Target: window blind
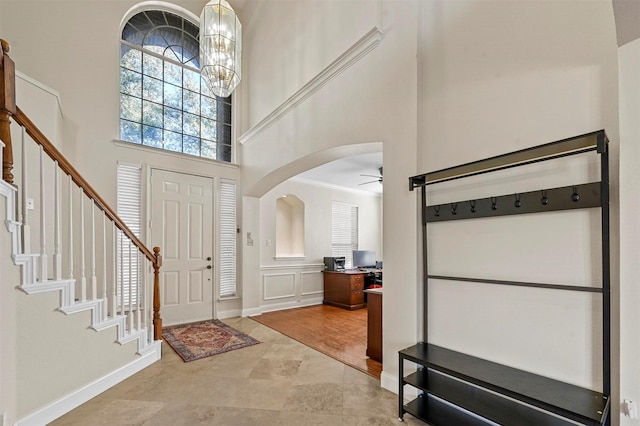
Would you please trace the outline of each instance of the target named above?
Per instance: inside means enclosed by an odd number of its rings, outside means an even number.
[[[137,237],[140,238],[141,232],[141,165],[121,163],[117,165],[117,214]],[[129,239],[121,233],[118,233],[117,246],[117,295],[118,305],[122,310],[122,301],[124,297],[124,309],[128,310],[130,301],[134,309],[138,302],[138,295],[140,291],[142,274],[140,258],[137,247],[132,244]],[[133,289],[130,299],[130,288]]]
[[[220,297],[227,297],[236,296],[236,253],[237,237],[236,214],[236,181],[221,178],[219,195],[220,199],[220,244],[219,248],[220,256],[220,286],[219,293]]]
[[[352,251],[358,249],[358,207],[350,204],[334,201],[332,203],[332,257],[345,257],[345,268],[351,268],[353,264],[352,259]]]

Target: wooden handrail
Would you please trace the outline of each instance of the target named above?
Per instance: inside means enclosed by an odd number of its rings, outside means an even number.
[[[152,252],[148,249],[104,200],[70,163],[64,156],[25,114],[19,107],[16,107],[16,111],[13,115],[14,121],[25,129],[27,133],[37,144],[42,146],[43,150],[51,158],[58,163],[58,167],[62,169],[105,214],[134,244],[145,256],[153,264],[154,274],[153,312],[154,340],[162,340],[162,320],[160,316],[160,303],[159,270],[162,263],[162,258],[159,247],[154,247]]]
[[[40,130],[16,104],[15,95],[15,64],[8,55],[10,48],[8,43],[0,38],[0,139],[6,145],[3,149],[2,174],[4,180],[9,183],[13,183],[13,157],[10,124],[11,117],[19,125],[23,127],[28,135],[39,145],[40,145],[50,158],[57,162],[59,168],[66,173],[114,224],[118,228],[129,238],[138,249],[153,264],[154,274],[153,314],[154,340],[162,340],[162,320],[160,316],[160,300],[159,271],[162,264],[162,258],[159,247],[154,247],[152,252],[139,239],[105,201]]]
[[[5,181],[9,183],[13,183],[13,175],[11,171],[13,167],[13,160],[12,143],[10,129],[10,119],[16,111],[15,92],[15,64],[8,55],[10,48],[9,44],[4,40],[0,40],[1,47],[0,52],[0,140],[4,141],[2,168],[2,176]]]
[[[13,118],[16,123],[25,128],[26,133],[38,144],[42,146],[44,151],[55,161],[57,161],[59,166],[78,186],[82,188],[84,193],[95,202],[95,203],[118,228],[124,232],[127,236],[149,260],[155,264],[156,260],[155,256],[139,239],[128,227],[102,198],[69,162],[64,156],[48,139],[24,113],[18,106]]]

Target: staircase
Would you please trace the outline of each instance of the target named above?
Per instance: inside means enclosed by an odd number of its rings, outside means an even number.
[[[10,46],[1,39],[0,62],[0,157],[3,167],[0,195],[6,199],[5,222],[9,237],[12,262],[20,269],[20,279],[17,288],[28,295],[59,293],[58,311],[68,315],[87,311],[91,316],[88,333],[116,329],[116,343],[122,345],[136,341],[139,362],[124,366],[121,371],[91,383],[76,392],[72,392],[27,415],[23,413],[14,414],[17,424],[45,424],[131,374],[159,359],[162,322],[160,315],[159,272],[162,261],[159,247],[149,250],[31,120],[15,104],[15,66],[8,54]],[[4,424],[3,411],[13,412],[13,407],[3,407],[0,401],[0,425]]]

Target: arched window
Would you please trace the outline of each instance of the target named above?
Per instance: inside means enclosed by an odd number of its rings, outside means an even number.
[[[205,82],[200,75],[198,26],[186,19],[168,11],[148,10],[136,14],[129,19],[122,31],[120,62],[121,77],[120,90],[120,140],[138,144],[228,162],[232,162],[231,123],[231,98],[218,98],[210,92]]]

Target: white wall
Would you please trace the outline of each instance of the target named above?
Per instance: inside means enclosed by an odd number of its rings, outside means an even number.
[[[248,54],[244,56],[243,64],[248,72],[244,73],[243,87],[251,93],[251,102],[248,106],[248,123],[251,127],[267,115],[312,78],[378,22],[378,0],[332,2],[328,1],[292,0],[280,0],[276,2],[264,1],[255,2],[246,13],[246,19],[243,24],[244,38],[243,47]],[[322,49],[310,49],[309,46],[322,46]]]
[[[252,315],[261,313],[260,307],[261,301],[260,297],[261,293],[255,290],[260,287],[260,249],[261,245],[260,224],[260,199],[255,197],[248,197],[244,196],[242,202],[242,226],[240,239],[242,247],[242,283],[243,287],[242,308],[242,316]]]
[[[640,38],[622,46],[618,49],[620,78],[619,85],[620,107],[620,294],[620,400],[628,399],[636,402],[640,400],[640,338],[637,326],[640,322],[640,312],[637,307],[640,302],[640,290],[637,279],[640,275],[640,251],[638,243],[640,239],[640,228],[638,222],[640,215],[640,179],[638,168],[640,161],[640,97]],[[620,425],[628,426],[640,424],[640,420],[632,420],[628,417],[621,417]]]
[[[234,176],[241,173],[243,193],[243,282],[250,288],[260,285],[260,268],[264,238],[260,234],[260,202],[258,198],[280,183],[302,171],[345,154],[345,146],[356,149],[367,143],[383,143],[385,178],[383,201],[385,260],[385,299],[383,384],[393,389],[397,373],[397,350],[419,339],[420,281],[418,277],[417,194],[407,190],[407,176],[604,128],[612,143],[613,235],[614,253],[618,243],[617,206],[618,94],[635,86],[629,75],[637,70],[637,42],[620,48],[620,67],[625,79],[619,90],[617,82],[617,53],[610,0],[525,2],[499,1],[412,1],[390,0],[341,1],[339,9],[334,2],[288,2],[286,9],[278,0],[248,1],[243,10],[245,78],[238,92],[246,103],[240,117],[242,133],[283,105],[284,101],[357,42],[374,25],[383,33],[379,45],[330,79],[322,87],[251,137],[239,150],[244,170],[209,171],[209,167],[109,144],[117,136],[118,36],[119,21],[134,1],[111,2],[0,0],[2,36],[12,43],[12,55],[19,69],[59,91],[65,106],[64,150],[72,155],[80,169],[108,200],[115,200],[115,161],[132,155],[135,161],[182,169],[199,168],[198,172]],[[614,289],[614,308],[620,295],[621,322],[634,321],[633,258],[637,252],[629,208],[620,218],[620,246],[620,294]],[[620,330],[621,397],[637,398],[640,378],[633,366],[638,357],[638,341],[629,324]],[[622,138],[621,187],[622,206],[633,191],[633,149]],[[635,115],[639,109],[623,94],[621,114]],[[260,299],[250,292],[243,296],[243,309],[259,306]],[[197,15],[205,0],[178,2]],[[636,134],[628,118],[622,122],[622,136]],[[502,354],[487,354],[516,362],[513,351]],[[254,246],[248,245],[245,232],[253,232]],[[619,270],[614,260],[614,283]],[[47,34],[47,43],[41,43],[42,33]]]
[[[271,190],[260,199],[260,239],[253,242],[260,247],[260,280],[251,286],[245,281],[244,294],[252,300],[259,300],[261,312],[272,310],[321,303],[323,294],[323,278],[321,272],[324,268],[323,257],[331,255],[331,207],[333,200],[358,206],[358,245],[360,249],[373,250],[382,255],[380,227],[381,223],[380,198],[377,194],[373,194],[362,191],[349,191],[333,187],[323,186],[306,181],[290,179]],[[276,257],[277,214],[276,200],[284,195],[295,195],[304,205],[304,258],[285,259]]]
[[[64,106],[64,121],[62,150],[76,167],[106,200],[114,206],[116,197],[115,176],[117,160],[125,158],[132,162],[147,163],[171,167],[176,170],[201,172],[206,169],[211,174],[234,178],[232,173],[225,168],[217,170],[214,162],[208,162],[202,166],[186,157],[167,157],[150,150],[138,152],[116,146],[111,142],[119,138],[119,75],[120,27],[121,21],[130,8],[140,2],[133,0],[102,2],[88,2],[75,0],[49,1],[29,0],[17,2],[3,0],[3,37],[9,41],[12,47],[11,54],[18,70],[58,92]],[[199,16],[205,0],[181,0],[174,3]],[[43,34],[47,34],[47,43],[42,42]],[[38,14],[33,14],[34,9],[39,10]],[[16,103],[21,104],[19,97]]]
[[[26,164],[26,180],[23,175],[23,145],[22,140],[23,132],[21,127],[12,122],[11,126],[14,164],[14,182],[20,189],[18,212],[21,221],[23,213],[22,195],[26,194],[25,198],[33,200],[34,209],[27,211],[31,218],[27,220],[29,227],[31,253],[39,253],[41,249],[40,229],[42,224],[38,218],[43,210],[40,191],[41,169],[39,147],[25,132]],[[19,107],[29,117],[56,148],[60,149],[62,141],[63,118],[59,94],[54,90],[46,86],[23,73],[17,72],[16,79],[16,98],[20,100]],[[46,249],[48,253],[54,253],[54,215],[45,213],[45,227],[48,231],[46,238]],[[44,182],[54,182],[54,164],[45,153],[43,167],[45,175]],[[54,211],[54,200],[50,193],[46,193],[44,211],[50,213]],[[53,257],[49,256],[49,262],[51,269],[53,265]],[[23,185],[25,180],[27,184]]]
[[[62,143],[63,121],[63,117],[60,96],[58,92],[37,81],[29,76],[18,71],[16,77],[16,98],[21,100],[19,106],[26,115],[30,117],[47,138],[59,149]]]
[[[261,265],[265,266],[269,265],[282,264],[276,258],[276,199],[287,194],[293,194],[304,203],[305,217],[305,263],[323,264],[323,256],[331,256],[331,202],[338,201],[358,206],[359,212],[358,246],[361,250],[373,250],[381,254],[380,213],[379,195],[362,191],[349,191],[336,187],[324,186],[306,181],[291,179],[277,186],[266,194],[260,200],[261,244]],[[269,246],[267,240],[272,243]]]
[[[69,394],[78,390],[136,360],[137,341],[121,345],[116,344],[117,336],[115,327],[99,332],[88,329],[91,323],[91,313],[87,311],[67,316],[56,310],[60,305],[60,295],[56,292],[32,295],[17,292],[15,298],[16,302],[18,327],[17,336],[17,398],[18,417],[23,418]]]
[[[9,238],[2,237],[0,241],[0,265],[2,272],[2,280],[0,284],[0,420],[4,417],[5,425],[11,425],[17,420],[16,373],[17,355],[16,346],[17,342],[16,335],[17,316],[16,297],[17,290],[13,286],[20,280],[19,269],[13,263],[11,259],[12,249]],[[6,199],[0,195],[0,215],[4,223],[6,208]],[[5,235],[9,235],[4,228],[0,232]]]
[[[605,128],[611,142],[613,271],[614,295],[617,291],[616,243],[618,122],[616,41],[612,7],[609,1],[573,2],[516,2],[492,1],[433,1],[420,3],[419,168],[423,173]],[[595,389],[602,386],[600,327],[600,296],[464,283],[434,281],[430,286],[429,317],[429,340],[441,345]],[[599,228],[599,214],[591,212],[498,218],[430,225],[430,273],[525,281],[599,285]],[[429,200],[434,203],[479,198],[558,186],[598,178],[593,165],[572,160],[543,166],[531,167],[430,188]],[[617,356],[617,340],[613,340],[613,354]],[[614,384],[618,375],[614,365]]]
[[[116,192],[116,167],[118,160],[142,164],[147,171],[154,167],[215,177],[239,180],[240,174],[237,166],[202,160],[187,156],[168,155],[162,152],[114,142],[119,136],[119,30],[122,17],[137,1],[100,2],[69,1],[52,2],[31,0],[18,2],[1,0],[2,12],[0,16],[3,32],[1,36],[11,44],[11,54],[19,71],[57,92],[64,107],[62,127],[55,120],[57,113],[49,115],[43,121],[31,116],[47,105],[36,101],[35,109],[26,106],[38,96],[31,87],[20,82],[17,101],[54,142],[105,200],[115,208]],[[29,336],[17,348],[20,361],[18,399],[20,417],[81,385],[89,382],[125,363],[136,352],[127,346],[118,350],[127,352],[108,354],[103,345],[105,339],[112,346],[115,339],[112,331],[92,334],[86,330],[89,322],[82,323],[82,331],[91,337],[67,329],[79,326],[78,320],[56,313],[47,324],[61,326],[60,335],[48,331],[35,321],[48,321],[38,309],[46,309],[53,315],[53,308],[45,307],[32,299],[18,302],[30,319],[20,326],[19,333]],[[220,316],[240,315],[241,299],[233,299],[218,303],[217,311]],[[56,346],[68,339],[77,342],[62,351],[51,354],[47,363],[42,363],[43,354],[47,352],[47,345]],[[198,15],[206,1],[187,1],[174,2]],[[59,338],[55,345],[45,339],[42,333]],[[78,361],[77,356],[83,352],[92,358]],[[143,240],[150,244],[149,233],[145,228]],[[84,349],[84,345],[92,345],[89,354]],[[64,332],[75,336],[66,338]],[[63,376],[54,378],[53,372]],[[58,144],[60,133],[64,136]],[[43,44],[43,34],[47,35]]]
[[[3,36],[12,46],[11,54],[18,70],[58,95],[64,105],[62,132],[64,136],[58,146],[76,168],[112,207],[116,207],[116,167],[118,161],[143,164],[145,172],[143,194],[147,193],[147,169],[159,168],[217,178],[227,178],[239,181],[240,173],[237,166],[201,159],[186,155],[170,155],[158,150],[142,148],[132,144],[113,142],[119,138],[119,33],[121,21],[130,8],[140,2],[132,0],[102,3],[73,0],[54,2],[31,0],[16,2],[0,0],[3,5]],[[33,119],[55,143],[60,134],[59,124]],[[241,301],[236,299],[218,303],[217,311],[225,315],[239,312]],[[182,0],[172,2],[198,16],[206,1]],[[33,93],[33,89],[20,82],[17,103],[21,107]],[[149,229],[144,229],[142,240],[151,246]],[[28,115],[39,112],[37,106],[24,109]],[[143,208],[143,223],[148,223],[147,208]],[[46,43],[42,43],[42,34],[48,34]],[[36,17],[33,13],[34,7],[40,10]]]
[[[371,28],[377,27],[382,35],[378,45],[327,78],[320,88],[292,106],[281,101],[307,83],[287,69],[278,69],[287,77],[277,80],[288,87],[276,96],[277,102],[270,100],[270,89],[251,85],[243,88],[243,97],[251,108],[256,104],[265,110],[255,113],[245,111],[248,126],[264,115],[273,112],[275,117],[268,127],[249,129],[242,138],[243,183],[246,195],[260,197],[278,184],[303,171],[345,155],[361,152],[383,151],[385,175],[385,190],[383,196],[383,227],[385,286],[383,335],[384,339],[384,360],[383,385],[395,390],[394,378],[397,373],[397,351],[417,340],[417,225],[416,196],[408,190],[407,178],[416,173],[416,55],[417,1],[340,1],[341,7],[315,7],[319,2],[299,2],[305,9],[296,9],[290,16],[287,8],[277,8],[281,15],[277,29],[262,19],[249,19],[249,24],[255,28],[244,39],[246,72],[253,74],[267,52],[251,50],[252,44],[271,45],[278,43],[285,51],[296,51],[297,41],[295,37],[279,38],[279,34],[292,34],[311,25],[317,33],[315,40],[324,40],[317,48],[306,47],[303,66],[314,68],[305,77],[311,75],[322,79],[324,68],[346,55]],[[342,13],[348,14],[354,33],[347,29],[334,30],[331,26],[316,26],[315,22],[343,21]],[[281,3],[265,0],[262,7],[267,9]],[[327,58],[323,53],[325,45],[335,56]],[[246,16],[253,16],[250,3],[245,5]],[[285,114],[276,114],[279,107],[290,107]],[[245,265],[254,270],[258,265]]]

